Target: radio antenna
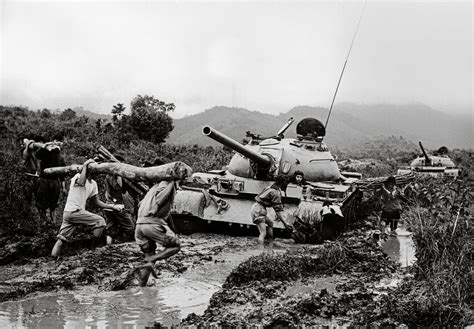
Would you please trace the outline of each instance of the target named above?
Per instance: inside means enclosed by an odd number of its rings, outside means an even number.
[[[352,48],[359,29],[359,28],[367,2],[367,0],[364,2],[364,6],[361,13],[356,29],[346,58],[339,79],[334,95],[332,101],[328,115],[325,125],[325,129],[327,129],[328,123],[332,110],[337,93],[341,82],[350,53]]]

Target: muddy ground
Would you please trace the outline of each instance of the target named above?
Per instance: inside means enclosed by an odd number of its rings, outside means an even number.
[[[25,257],[29,254],[23,254],[16,260],[0,268],[0,302],[20,298],[30,293],[40,291],[50,291],[60,289],[72,289],[77,286],[90,285],[96,285],[97,289],[110,291],[119,290],[138,285],[135,268],[143,264],[143,256],[136,244],[132,242],[116,244],[90,249],[91,241],[83,240],[82,246],[74,251],[74,246],[69,246],[62,257],[55,260],[48,256],[34,257]],[[214,262],[214,256],[225,250],[235,250],[256,242],[254,238],[244,237],[230,237],[208,234],[195,234],[187,236],[181,236],[182,250],[167,261],[156,262],[156,271],[178,276],[189,268],[204,262]],[[17,244],[8,244],[3,249],[10,250],[15,249],[18,256]],[[21,245],[30,244],[30,242],[22,242]],[[51,252],[47,247],[44,252]],[[30,246],[25,250],[31,250]]]
[[[182,251],[167,261],[158,262],[155,267],[163,275],[177,277],[203,263],[212,263],[217,266],[226,261],[217,256],[225,252],[256,248],[257,254],[241,264],[227,277],[222,289],[212,296],[209,306],[201,317],[192,313],[182,320],[182,325],[208,326],[214,323],[227,326],[257,324],[265,326],[280,326],[363,324],[396,325],[400,324],[391,317],[385,296],[394,287],[382,284],[405,275],[405,270],[390,260],[370,233],[371,225],[368,221],[366,226],[348,231],[339,240],[316,246],[306,245],[296,245],[287,240],[276,241],[273,247],[267,244],[264,248],[257,245],[255,237],[234,237],[211,234],[195,234],[181,237]],[[33,239],[25,241],[6,244],[2,250],[3,262],[14,261],[0,267],[0,301],[13,300],[37,293],[86,286],[108,291],[126,289],[138,285],[135,268],[142,263],[142,255],[135,243],[124,243],[90,249],[87,241],[69,247],[64,256],[56,261],[46,256],[49,249],[50,241],[35,244]],[[151,278],[149,285],[155,284]]]
[[[357,230],[346,234],[335,242],[328,242],[320,246],[305,246],[298,249],[293,249],[283,254],[262,253],[240,264],[228,277],[221,290],[212,296],[209,307],[202,316],[192,314],[183,320],[183,324],[207,327],[213,324],[224,326],[248,326],[253,324],[268,327],[292,327],[312,325],[402,325],[390,316],[387,294],[395,287],[394,283],[407,275],[404,270],[387,258],[371,235],[361,230]]]

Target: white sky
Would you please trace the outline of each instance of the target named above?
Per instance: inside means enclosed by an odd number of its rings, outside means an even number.
[[[328,2],[308,1],[296,2],[242,1],[236,2],[166,1],[142,2],[82,1],[18,1],[0,0],[1,28],[1,64],[0,105],[23,105],[35,109],[47,108],[54,109],[81,106],[94,112],[109,113],[114,104],[123,103],[128,108],[132,98],[139,94],[153,95],[161,100],[176,103],[175,118],[199,112],[216,105],[236,106],[268,113],[286,112],[295,105],[329,106],[364,3],[352,1]],[[421,102],[440,110],[472,114],[473,84],[473,2],[382,2],[369,0],[367,4],[336,102],[381,103],[404,103]]]

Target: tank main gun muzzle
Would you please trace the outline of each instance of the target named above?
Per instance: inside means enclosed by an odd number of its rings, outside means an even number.
[[[268,157],[248,148],[231,138],[216,130],[209,126],[204,126],[202,130],[203,134],[228,147],[251,160],[256,163],[261,167],[265,168],[269,168],[272,164],[272,160]]]

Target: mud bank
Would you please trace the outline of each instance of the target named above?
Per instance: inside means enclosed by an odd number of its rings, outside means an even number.
[[[71,289],[82,286],[96,286],[98,290],[115,291],[138,285],[135,268],[143,263],[143,257],[135,243],[123,243],[92,249],[83,248],[75,250],[71,250],[58,260],[54,260],[49,257],[24,258],[17,262],[0,267],[0,302],[17,299],[34,292],[56,291],[62,289]],[[236,250],[256,243],[254,238],[234,238],[209,234],[194,234],[182,237],[182,251],[166,261],[156,263],[157,271],[166,275],[179,275],[191,267],[207,262],[215,263],[214,257],[225,250]]]
[[[201,317],[191,313],[181,324],[205,327],[216,324],[222,326],[245,326],[256,324],[271,327],[277,326],[292,327],[307,325],[399,325],[397,321],[392,318],[388,310],[386,296],[395,286],[392,281],[405,275],[405,271],[387,257],[374,239],[363,231],[357,230],[346,234],[335,242],[328,242],[320,246],[307,246],[281,254],[265,253],[251,258],[241,264],[229,275],[221,290],[212,296],[209,307]]]

